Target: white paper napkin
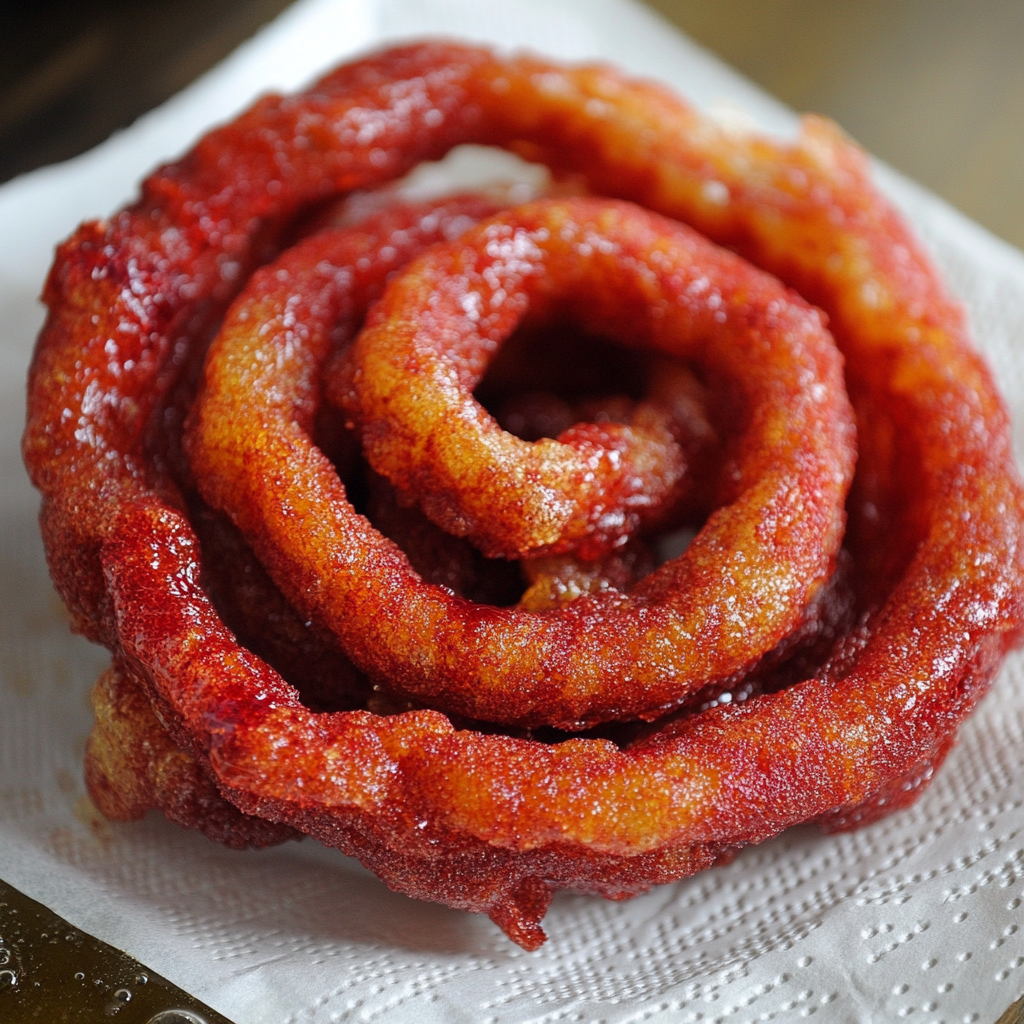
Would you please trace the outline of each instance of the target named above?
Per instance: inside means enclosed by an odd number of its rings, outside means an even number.
[[[149,167],[182,151],[205,126],[233,115],[261,90],[297,87],[335,61],[391,39],[442,34],[532,49],[562,58],[609,58],[630,71],[661,79],[701,105],[730,103],[775,132],[792,132],[794,116],[647,12],[622,0],[304,0],[194,86],[91,153],[0,188],[0,810],[0,876],[97,936],[129,952],[241,1024],[347,1021],[428,1022],[747,1022],[815,1017],[829,1022],[909,1021],[990,1024],[1024,989],[1024,677],[1021,657],[1012,658],[935,782],[915,807],[859,833],[831,838],[803,828],[745,853],[733,864],[623,904],[572,896],[557,897],[545,923],[551,941],[532,955],[512,946],[489,921],[394,895],[353,861],[308,841],[258,853],[231,853],[154,815],[139,823],[117,825],[98,820],[85,798],[79,765],[90,721],[86,694],[107,655],[68,635],[63,612],[48,583],[35,524],[37,502],[21,467],[17,443],[23,421],[23,376],[43,313],[35,301],[55,244],[85,218],[108,213],[130,197]],[[890,170],[879,168],[880,183],[912,220],[963,301],[1024,435],[1024,257]]]

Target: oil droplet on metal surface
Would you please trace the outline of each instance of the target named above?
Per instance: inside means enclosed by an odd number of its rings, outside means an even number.
[[[192,1012],[187,1010],[166,1010],[158,1013],[149,1019],[145,1024],[208,1024],[203,1018]]]
[[[120,988],[114,992],[112,1000],[105,1006],[104,1011],[105,1016],[111,1017],[116,1015],[132,999],[132,994],[130,990],[125,988]]]

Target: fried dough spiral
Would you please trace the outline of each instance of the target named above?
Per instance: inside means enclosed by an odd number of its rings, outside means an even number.
[[[209,355],[194,418],[192,463],[207,501],[231,515],[289,599],[303,614],[327,624],[359,667],[388,688],[439,710],[502,724],[578,729],[598,721],[664,712],[696,690],[743,671],[790,633],[831,571],[843,528],[842,505],[852,472],[852,418],[842,384],[839,356],[817,313],[789,294],[778,282],[677,224],[627,204],[579,199],[543,202],[494,217],[447,245],[434,247],[392,282],[356,344],[354,359],[364,449],[372,467],[423,501],[444,528],[453,524],[446,497],[460,503],[455,519],[509,537],[548,530],[564,511],[597,494],[599,511],[584,520],[591,528],[569,550],[593,559],[591,542],[607,517],[623,530],[618,479],[654,480],[648,506],[656,510],[676,480],[660,491],[659,454],[629,435],[651,473],[616,447],[608,426],[571,427],[573,446],[549,440],[530,445],[501,430],[471,396],[491,353],[533,303],[571,307],[583,324],[694,362],[711,377],[733,379],[748,422],[725,459],[716,510],[684,554],[652,573],[627,594],[613,588],[544,614],[481,606],[423,581],[354,508],[309,434],[314,373],[328,353],[338,305],[359,289],[343,268],[359,265],[351,231],[328,256],[326,238],[314,238],[260,272],[232,309]],[[489,317],[467,317],[469,307],[492,311]],[[561,500],[576,485],[577,503]]]
[[[563,887],[619,899],[694,872],[803,820],[850,828],[910,802],[930,776],[1022,629],[1022,501],[1005,410],[952,302],[917,242],[870,183],[863,156],[824,122],[810,120],[792,145],[722,131],[663,90],[602,67],[569,67],[445,42],[394,49],[341,68],[299,97],[269,97],[146,181],[140,201],[105,223],[86,224],[60,248],[44,296],[50,310],[31,369],[24,459],[43,498],[42,522],[51,571],[79,630],[114,651],[117,674],[96,692],[101,718],[90,762],[91,791],[109,813],[125,816],[172,803],[174,785],[196,790],[173,814],[215,833],[239,811],[269,824],[239,824],[240,834],[260,843],[298,831],[355,855],[397,890],[490,915],[517,943],[533,949],[545,939],[539,923],[553,892]],[[819,551],[799,616],[698,680],[746,688],[746,701],[683,709],[665,720],[570,738],[517,711],[515,735],[423,708],[385,715],[363,709],[317,711],[225,626],[204,583],[204,559],[187,511],[199,502],[180,456],[182,417],[208,341],[254,269],[272,260],[319,204],[354,189],[375,187],[464,141],[499,145],[583,179],[592,193],[648,208],[582,201],[583,223],[638,216],[646,231],[671,216],[737,252],[825,311],[842,356],[857,429],[857,459],[837,580],[823,585],[836,551]],[[316,546],[328,495],[285,492],[275,469],[257,497],[278,509],[275,529],[299,518],[309,526],[301,541],[307,565],[330,556]],[[375,597],[354,605],[361,629],[407,632],[388,643],[415,652],[435,619],[404,620],[404,582],[392,602]],[[356,381],[368,449],[396,428],[381,394]],[[835,488],[817,528],[831,538],[848,471],[849,447],[815,477]],[[164,728],[169,736],[164,777],[135,757],[135,737]],[[279,586],[304,591],[299,606],[329,617],[312,592],[323,583],[269,567]],[[575,726],[610,716],[598,696],[550,719]],[[349,625],[326,624],[358,665],[378,672]],[[427,482],[427,508],[444,522],[452,519],[452,488]],[[512,212],[492,224],[529,226],[568,207],[556,204]],[[832,368],[822,374],[834,434],[847,431]],[[625,705],[628,716],[677,703],[689,686]],[[571,620],[580,598],[561,609],[516,612],[526,621]],[[311,376],[298,397],[308,420],[322,386]],[[325,465],[312,446],[290,444],[296,464]],[[401,306],[415,267],[377,307]],[[454,710],[500,718],[499,698]],[[663,598],[658,572],[627,593]],[[410,474],[378,451],[369,460],[407,483]],[[395,581],[411,578],[390,546],[382,545]],[[398,694],[417,692],[405,667],[392,681]],[[747,683],[719,675],[754,661]],[[415,462],[416,487],[441,464]],[[298,344],[277,349],[282,360],[305,358]],[[132,789],[121,774],[152,772]],[[797,428],[813,448],[819,430]],[[713,372],[711,393],[730,394]],[[768,613],[736,611],[763,625]],[[388,331],[374,312],[370,331]]]

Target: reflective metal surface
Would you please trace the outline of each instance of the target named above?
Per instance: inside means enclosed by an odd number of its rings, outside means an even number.
[[[7,1024],[96,1024],[108,1020],[121,1024],[232,1024],[229,1020],[126,954],[77,929],[40,904],[0,880],[0,1020]]]

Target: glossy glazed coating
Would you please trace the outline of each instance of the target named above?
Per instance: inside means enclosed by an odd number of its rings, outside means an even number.
[[[531,306],[554,304],[589,328],[690,361],[743,408],[743,424],[728,447],[715,485],[719,505],[687,550],[626,593],[609,588],[544,613],[476,605],[418,578],[402,555],[355,512],[338,477],[312,444],[309,431],[318,370],[329,353],[338,308],[361,305],[354,275],[337,276],[374,247],[355,234],[315,237],[260,271],[232,309],[210,351],[190,433],[193,466],[206,499],[232,516],[282,589],[303,613],[329,625],[359,667],[393,691],[440,710],[501,724],[579,729],[600,721],[665,712],[699,689],[744,670],[796,628],[813,596],[831,574],[844,523],[842,506],[853,470],[852,422],[837,353],[816,311],[789,295],[778,282],[679,225],[629,204],[573,198],[543,201],[499,215],[418,259],[392,281],[357,341],[353,358],[364,449],[372,466],[415,496],[441,525],[468,524],[451,533],[523,539],[553,529],[565,540],[558,518],[581,506],[558,497],[575,488],[587,513],[571,550],[587,560],[605,552],[608,536],[625,538],[644,518],[629,521],[618,469],[627,474],[634,495],[651,479],[653,492],[642,503],[656,514],[678,479],[661,475],[658,451],[635,439],[614,461],[613,424],[576,424],[570,431],[575,447],[549,440],[530,445],[501,430],[471,395],[491,355]],[[483,552],[509,554],[518,544],[487,542]],[[376,244],[397,250],[386,227]],[[488,314],[466,317],[467,304]]]
[[[179,749],[157,719],[145,692],[123,664],[116,664],[100,676],[91,695],[95,721],[87,745],[85,759],[85,779],[91,799],[99,811],[112,820],[137,820],[153,807],[158,807],[169,820],[185,828],[199,829],[211,839],[237,849],[265,847],[301,837],[301,833],[283,825],[244,813],[220,795],[213,778],[190,756]]]
[[[356,855],[399,890],[489,914],[517,941],[531,948],[543,940],[539,923],[553,888],[573,888],[621,897],[709,865],[718,854],[811,818],[847,828],[910,801],[948,750],[959,724],[983,691],[1021,627],[1021,498],[1003,405],[964,331],[963,318],[909,232],[870,184],[862,155],[824,123],[811,120],[791,146],[721,130],[656,86],[633,82],[606,68],[570,68],[448,44],[424,44],[378,55],[336,72],[302,97],[268,99],[145,183],[142,200],[106,224],[86,225],[60,250],[44,296],[51,309],[33,362],[24,458],[44,498],[43,524],[52,573],[80,629],[126,658],[175,741],[239,809],[291,826]],[[195,537],[165,469],[147,454],[148,438],[163,429],[164,396],[255,265],[268,261],[293,218],[328,196],[381,182],[461,141],[494,142],[584,177],[593,192],[625,198],[682,220],[737,250],[824,308],[847,361],[847,383],[857,416],[859,458],[847,533],[859,621],[812,677],[784,689],[680,719],[630,748],[585,738],[554,744],[456,729],[437,712],[312,714],[292,688],[226,631],[202,587]]]

